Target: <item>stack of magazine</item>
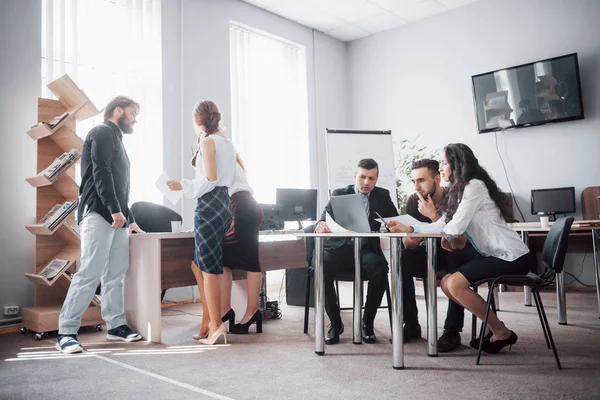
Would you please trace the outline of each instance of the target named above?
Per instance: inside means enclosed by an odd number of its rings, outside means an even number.
[[[33,126],[32,125],[32,129],[42,125],[44,125],[48,126],[48,128],[52,130],[66,119],[69,117],[70,113],[67,111],[60,115],[53,118],[48,121],[41,122]]]
[[[43,170],[40,174],[52,181],[62,172],[70,166],[80,157],[81,153],[76,149],[72,149],[68,152],[64,153],[52,162],[47,168]]]
[[[52,129],[65,120],[71,114],[68,112],[64,112],[64,113],[58,116],[57,116],[46,122],[44,123],[49,126],[50,129]]]
[[[69,262],[68,260],[54,259],[44,267],[44,269],[40,271],[38,275],[45,277],[47,280],[51,280],[62,271],[64,267],[66,267]]]
[[[38,224],[46,226],[50,231],[54,230],[78,205],[78,200],[70,202],[68,201],[62,204],[56,204],[38,223]]]

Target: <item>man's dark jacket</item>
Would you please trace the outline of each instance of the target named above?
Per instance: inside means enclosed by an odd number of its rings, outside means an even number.
[[[111,215],[122,211],[129,224],[134,222],[133,215],[130,211],[128,205],[130,190],[130,163],[122,141],[122,132],[115,124],[108,120],[101,124],[94,127],[88,134],[84,143],[81,161],[81,181],[78,210],[78,224],[90,212],[96,212],[112,225],[113,220]]]
[[[377,213],[384,217],[398,216],[398,211],[391,199],[388,190],[375,186],[369,196],[369,212],[368,219],[372,231],[378,232],[381,224],[378,220]],[[377,254],[383,254],[380,246],[380,242],[379,238],[363,239],[362,251],[367,250]],[[325,241],[324,245],[325,249],[333,250],[341,247],[350,241],[348,239],[340,238],[331,238]],[[339,196],[343,195],[356,194],[354,185],[350,185],[346,187],[334,190],[331,196]],[[328,212],[335,221],[335,217],[331,205],[330,201],[323,212],[319,221],[325,221],[325,216]]]

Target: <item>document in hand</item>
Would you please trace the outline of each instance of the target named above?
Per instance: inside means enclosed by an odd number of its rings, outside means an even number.
[[[345,233],[350,232],[349,230],[341,226],[337,223],[333,219],[329,213],[326,213],[326,219],[325,221],[327,225],[332,233]]]
[[[167,184],[167,181],[170,180],[165,170],[159,177],[156,182],[156,186],[170,202],[175,206],[183,196],[183,191],[171,191]]]
[[[403,215],[385,218],[383,219],[387,222],[391,221],[395,221],[408,226],[421,225],[425,224],[424,223],[407,214]]]

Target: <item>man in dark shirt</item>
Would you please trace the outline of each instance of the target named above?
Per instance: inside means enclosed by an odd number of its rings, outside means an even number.
[[[132,133],[140,106],[128,97],[118,96],[106,106],[103,123],[93,128],[89,133],[83,145],[81,168],[82,175],[78,213],[78,223],[80,227],[81,253],[79,270],[73,277],[59,317],[59,334],[56,349],[67,354],[77,353],[84,350],[76,338],[83,314],[92,300],[99,281],[102,287],[102,316],[107,325],[107,340],[118,340],[128,342],[140,340],[141,336],[130,329],[126,324],[123,300],[123,281],[129,266],[129,234],[133,232],[143,232],[136,224],[128,206],[130,187],[130,165],[122,140],[122,133]]]
[[[369,280],[362,324],[362,340],[366,343],[375,343],[376,339],[373,324],[378,308],[381,303],[388,277],[388,265],[380,246],[380,238],[370,238],[362,240],[361,249],[361,273],[362,279]],[[326,311],[331,323],[324,342],[328,344],[335,344],[339,342],[339,336],[344,330],[337,301],[334,285],[335,276],[338,271],[354,272],[354,248],[351,240],[340,238],[331,238],[325,242],[323,260],[325,300]],[[376,186],[379,174],[378,164],[372,159],[361,159],[358,164],[356,172],[354,176],[355,184],[333,191],[332,196],[355,194],[361,194],[365,205],[371,230],[378,231],[380,227],[377,214],[383,217],[398,216],[397,208],[392,201],[388,190]],[[314,231],[320,233],[331,232],[325,221],[327,212],[335,221],[335,217],[330,202],[324,211]]]
[[[412,237],[403,238],[404,248],[401,253],[403,274],[404,341],[421,338],[421,328],[418,321],[418,311],[415,296],[415,289],[413,277],[426,278],[427,272],[427,259],[426,250],[422,238]],[[405,213],[424,223],[436,222],[440,217],[435,206],[442,200],[444,188],[440,186],[439,164],[436,160],[422,159],[413,162],[411,170],[411,179],[415,187],[415,193],[408,198]],[[449,352],[459,347],[461,343],[460,333],[464,323],[464,308],[451,300],[449,300],[447,315],[442,336],[438,340],[438,352]],[[467,239],[463,236],[452,241],[456,250],[449,252],[442,249],[439,239],[437,242],[437,270],[451,272],[465,260],[475,256],[471,246],[462,249]]]

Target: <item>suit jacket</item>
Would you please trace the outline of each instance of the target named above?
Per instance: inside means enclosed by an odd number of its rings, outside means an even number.
[[[388,190],[376,186],[371,192],[369,198],[369,214],[368,219],[372,231],[379,231],[381,223],[377,219],[377,212],[383,217],[388,217],[397,216],[398,212],[397,208],[391,200]],[[377,254],[383,254],[380,246],[380,242],[379,238],[363,238],[363,242],[362,249],[371,251]],[[345,244],[349,242],[349,239],[339,238],[329,238],[324,244],[326,249],[336,249],[341,247]],[[346,187],[334,190],[332,196],[355,194],[355,185],[350,185]],[[325,216],[328,212],[335,221],[335,217],[331,205],[330,201],[325,208],[319,221],[325,221]]]

